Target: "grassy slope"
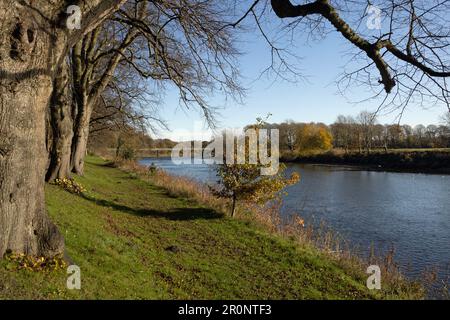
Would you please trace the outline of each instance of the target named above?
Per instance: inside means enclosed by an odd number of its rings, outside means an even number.
[[[335,264],[312,248],[299,247],[287,241],[269,234],[262,229],[247,222],[221,217],[207,208],[199,206],[187,199],[169,197],[166,192],[116,169],[106,167],[100,159],[90,158],[87,165],[85,177],[76,179],[88,190],[89,200],[71,194],[55,186],[47,186],[47,200],[49,212],[65,237],[68,254],[82,270],[82,290],[77,292],[65,290],[66,276],[63,271],[54,273],[35,273],[27,271],[7,271],[4,262],[0,262],[0,298],[16,298],[63,299],[67,298],[100,299],[118,298],[171,299],[233,299],[270,298],[274,299],[375,298],[366,288],[364,274],[358,280],[348,275]],[[179,250],[166,250],[175,245]]]

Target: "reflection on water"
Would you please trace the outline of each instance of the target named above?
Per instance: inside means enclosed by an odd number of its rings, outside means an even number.
[[[399,262],[406,274],[417,278],[426,267],[437,266],[449,276],[450,252],[450,176],[418,174],[356,171],[340,167],[289,164],[287,172],[298,171],[301,176],[301,182],[287,190],[289,194],[284,201],[284,213],[297,213],[311,223],[317,224],[323,221],[366,254],[372,245],[385,250],[394,247],[396,261]],[[173,174],[191,177],[202,182],[214,183],[216,179],[213,169],[206,165],[188,165],[176,166],[168,159],[142,159],[142,163],[149,166],[151,162]]]

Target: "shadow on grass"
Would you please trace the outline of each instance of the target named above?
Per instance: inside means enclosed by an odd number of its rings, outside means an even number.
[[[176,208],[171,210],[167,212],[150,209],[137,208],[133,208],[128,206],[122,205],[115,202],[103,199],[98,199],[86,195],[82,195],[83,198],[96,204],[97,205],[109,208],[129,214],[141,217],[148,217],[163,218],[169,220],[178,221],[195,220],[200,219],[207,220],[218,219],[223,218],[223,214],[218,213],[212,209],[202,208]]]
[[[219,219],[224,217],[224,215],[212,209],[202,208],[175,208],[165,212],[151,209],[139,208],[135,208],[124,205],[105,199],[98,199],[94,197],[82,194],[82,197],[87,200],[101,206],[114,209],[115,210],[141,217],[151,217],[162,218],[175,221],[192,220],[202,219],[205,220]],[[114,162],[110,161],[105,163],[94,163],[90,162],[91,165],[100,167],[115,168]],[[170,198],[179,198],[165,191],[163,189],[161,193]],[[138,179],[129,175],[128,179]]]

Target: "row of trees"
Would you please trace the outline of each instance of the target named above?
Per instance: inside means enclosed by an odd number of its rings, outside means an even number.
[[[90,134],[92,147],[105,137],[114,139],[118,152],[124,154],[145,140],[145,135],[139,138],[137,132],[159,125],[165,125],[158,112],[158,106],[165,88],[178,89],[181,104],[187,107],[199,107],[206,119],[212,123],[213,117],[206,96],[219,90],[228,96],[239,97],[241,89],[237,81],[238,73],[234,61],[239,52],[234,47],[232,30],[223,28],[228,22],[223,13],[226,6],[215,0],[201,2],[180,0],[171,1],[123,0],[119,1],[76,1],[75,5],[83,12],[80,28],[67,28],[74,12],[66,11],[70,4],[65,1],[31,1],[27,3],[12,1],[0,1],[0,16],[10,32],[0,43],[11,43],[11,50],[0,54],[1,68],[0,153],[0,255],[8,249],[33,255],[54,255],[62,252],[63,239],[46,214],[44,198],[44,182],[67,178],[74,174],[83,175]]]
[[[278,128],[280,131],[280,147],[283,153],[306,153],[314,151],[325,151],[335,148],[343,149],[347,152],[354,150],[367,153],[374,149],[384,149],[386,152],[388,149],[409,148],[450,148],[450,113],[447,113],[442,119],[442,124],[425,126],[420,124],[413,127],[409,125],[389,124],[378,124],[377,115],[363,110],[357,117],[339,115],[335,123],[328,126],[322,123],[299,123],[292,121],[287,121],[283,123],[270,125],[271,128]]]
[[[384,149],[384,150],[400,148],[446,148],[450,147],[450,123],[444,122],[439,125],[431,125],[425,126],[420,124],[413,127],[409,125],[391,124],[387,124],[383,125],[378,123],[376,114],[363,111],[355,118],[351,116],[339,116],[334,124],[330,126],[334,141],[334,147],[343,149],[347,151],[356,149],[367,153],[374,149]]]
[[[199,107],[210,124],[214,120],[206,98],[219,92],[239,97],[242,90],[237,81],[239,74],[235,58],[238,28],[247,20],[268,44],[272,59],[271,70],[284,77],[290,74],[298,75],[287,53],[292,42],[285,49],[272,40],[267,30],[277,31],[275,37],[279,40],[280,34],[270,22],[274,12],[279,19],[289,19],[281,30],[294,39],[303,34],[316,39],[326,36],[330,30],[337,31],[355,51],[352,61],[358,63],[354,72],[346,71],[340,83],[350,87],[364,85],[375,91],[374,95],[390,94],[392,106],[403,107],[411,101],[442,103],[449,106],[448,95],[450,27],[445,17],[450,10],[449,2],[435,0],[416,2],[412,0],[381,1],[377,4],[386,16],[388,28],[383,33],[366,28],[362,20],[366,17],[367,1],[354,0],[350,9],[347,1],[313,0],[294,5],[290,0],[251,0],[245,1],[191,0],[0,0],[0,19],[2,26],[0,33],[0,255],[8,249],[31,255],[49,256],[63,252],[63,239],[46,214],[44,195],[45,181],[75,173],[82,174],[91,125],[95,122],[98,130],[124,123],[128,126],[135,126],[159,118],[146,106],[151,105],[165,86],[178,89],[183,105]]]
[[[72,47],[61,68],[59,76],[55,81],[54,102],[51,107],[50,120],[52,131],[49,140],[50,165],[47,174],[47,181],[68,177],[71,171],[82,176],[84,169],[83,165],[87,149],[89,133],[108,129],[112,126],[125,128],[151,125],[149,119],[163,124],[152,106],[156,105],[157,101],[150,99],[156,95],[150,88],[162,89],[166,81],[179,89],[181,100],[188,105],[195,103],[201,107],[207,120],[212,117],[202,91],[213,89],[217,86],[233,94],[239,89],[233,75],[234,69],[224,65],[235,53],[230,41],[231,37],[226,31],[218,32],[220,18],[212,7],[214,0],[201,4],[181,1],[173,3],[134,0],[128,2],[110,18],[85,36]],[[180,17],[180,10],[185,11],[186,16]],[[148,82],[151,78],[154,86]],[[203,43],[206,38],[210,43]]]

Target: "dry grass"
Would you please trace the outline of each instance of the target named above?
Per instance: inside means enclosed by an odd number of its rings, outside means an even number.
[[[351,274],[358,270],[364,270],[371,265],[376,265],[380,267],[384,284],[388,286],[392,292],[408,291],[406,287],[413,286],[418,291],[422,291],[425,296],[425,290],[421,288],[430,287],[431,282],[416,283],[408,281],[402,274],[399,266],[394,259],[394,251],[390,250],[387,254],[381,255],[376,254],[373,248],[369,257],[363,258],[352,245],[329,228],[322,222],[318,228],[311,225],[305,225],[305,221],[297,214],[293,214],[287,219],[281,219],[280,210],[283,203],[279,202],[262,208],[254,205],[250,207],[250,211],[254,219],[268,228],[273,232],[290,239],[302,246],[312,246],[316,248],[343,267],[347,272]],[[436,278],[432,274],[428,273],[422,278],[427,279]]]

